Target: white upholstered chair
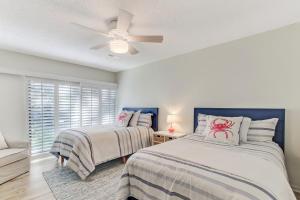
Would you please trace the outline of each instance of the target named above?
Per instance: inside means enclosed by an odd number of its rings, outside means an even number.
[[[1,149],[0,152],[0,184],[1,184],[16,177],[29,171],[30,167],[29,148],[29,143],[27,142],[9,142],[7,141],[8,148],[6,149]]]

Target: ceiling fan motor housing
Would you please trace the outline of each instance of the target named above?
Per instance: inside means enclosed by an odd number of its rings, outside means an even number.
[[[115,28],[116,29],[112,29],[109,33],[109,37],[116,39],[123,40],[127,41],[128,39],[128,33],[129,32],[125,31]]]

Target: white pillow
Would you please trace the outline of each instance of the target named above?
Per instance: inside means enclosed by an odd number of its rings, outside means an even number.
[[[204,132],[207,125],[207,117],[208,115],[203,114],[199,113],[197,119],[198,117],[198,123],[197,127],[195,131],[195,135],[196,134],[204,135]]]
[[[232,117],[212,116],[208,116],[208,119],[206,128],[204,132],[205,136],[205,140],[214,142],[219,143],[231,145],[239,145],[239,132],[243,117]]]
[[[8,146],[5,140],[5,139],[2,134],[0,130],[0,150],[3,149],[9,148],[8,147]]]
[[[248,117],[243,117],[242,123],[240,129],[240,134],[239,132],[240,137],[240,141],[243,142],[247,142],[247,136],[249,129],[252,119]]]
[[[254,141],[267,142],[272,141],[273,138],[275,134],[275,131],[278,120],[278,118],[273,118],[271,119],[261,120],[253,121],[251,122],[247,136],[247,140],[250,141]]]
[[[137,126],[142,126],[150,128],[152,125],[152,113],[141,113],[138,120]]]
[[[132,127],[136,127],[138,123],[138,120],[140,116],[141,112],[141,110],[140,110],[136,112],[135,112],[132,117],[129,123],[129,126]]]
[[[122,111],[117,117],[116,124],[117,122],[117,126],[126,127],[127,127],[130,120],[133,114],[133,112],[131,111]]]

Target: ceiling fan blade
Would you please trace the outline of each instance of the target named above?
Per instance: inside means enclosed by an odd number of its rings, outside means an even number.
[[[106,33],[102,31],[98,30],[95,29],[87,26],[72,22],[71,24],[83,29],[90,31],[96,32],[97,33],[103,36],[108,37],[110,36]]]
[[[139,53],[137,49],[131,45],[129,45],[129,49],[128,50],[131,55],[135,55],[135,54]]]
[[[122,9],[120,9],[119,12],[117,24],[117,29],[118,29],[125,32],[127,31],[130,25],[131,21],[133,17],[133,15],[127,11]]]
[[[99,44],[101,45],[97,45],[90,48],[92,50],[96,50],[107,47],[109,45],[107,44]]]
[[[128,41],[139,42],[147,42],[158,43],[162,43],[164,38],[162,38],[164,37],[159,35],[153,36],[137,36],[129,35],[128,37]]]

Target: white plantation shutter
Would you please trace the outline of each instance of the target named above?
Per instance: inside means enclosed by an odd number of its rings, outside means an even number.
[[[102,89],[101,92],[101,124],[110,124],[114,123],[116,116],[115,109],[116,111],[116,99],[117,91],[114,89]]]
[[[30,80],[28,86],[28,104],[29,130],[29,134],[31,145],[31,153],[38,153],[48,151],[51,147],[54,138],[55,126],[55,84],[49,82]]]
[[[82,87],[81,91],[82,99],[81,103],[82,105],[82,126],[90,126],[100,124],[99,117],[99,89],[90,87]]]
[[[109,87],[104,85],[88,86],[78,83],[31,78],[28,78],[28,117],[29,133],[31,144],[31,153],[34,154],[49,151],[55,138],[56,133],[64,129],[75,128],[83,126],[92,126],[100,124],[111,124],[115,121],[116,99],[117,90],[113,87]]]
[[[80,85],[78,84],[64,83],[66,84],[59,84],[58,87],[58,124],[59,130],[61,130],[71,128],[75,128],[80,127],[81,122],[80,103],[81,96],[80,93]]]

